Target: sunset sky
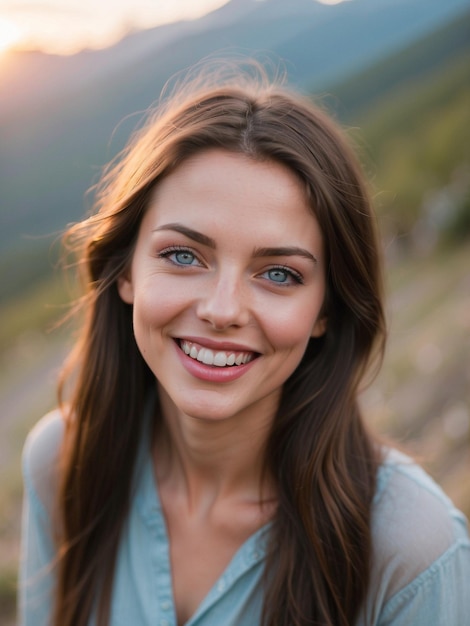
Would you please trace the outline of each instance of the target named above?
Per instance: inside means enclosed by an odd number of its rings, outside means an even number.
[[[25,49],[38,49],[49,53],[70,54],[87,47],[96,48],[105,47],[115,42],[132,29],[148,28],[156,25],[181,19],[191,19],[196,18],[227,3],[227,0],[0,0],[0,51],[12,48]],[[319,0],[325,4],[336,4],[343,0]]]

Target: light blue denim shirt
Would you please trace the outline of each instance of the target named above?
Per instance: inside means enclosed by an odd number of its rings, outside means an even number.
[[[426,473],[407,457],[390,450],[379,471],[372,520],[374,556],[370,589],[356,626],[470,626],[470,543],[465,518]],[[173,597],[168,536],[148,451],[142,446],[137,469],[135,493],[118,554],[111,609],[111,626],[177,626]],[[22,553],[20,569],[20,625],[45,626],[50,624],[52,590],[54,585],[54,551],[51,515],[53,500],[56,457],[63,432],[62,418],[56,412],[42,419],[28,436],[23,456],[25,494],[22,527]],[[259,625],[263,598],[262,580],[265,550],[269,529],[268,524],[250,537],[240,548],[186,626],[254,626]]]

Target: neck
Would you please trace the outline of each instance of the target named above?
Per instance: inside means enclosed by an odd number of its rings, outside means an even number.
[[[272,479],[263,472],[265,449],[273,418],[273,409],[266,410],[264,416],[258,413],[255,419],[248,413],[219,421],[198,419],[180,413],[173,404],[164,391],[160,390],[160,399],[162,419],[157,431],[155,451],[155,462],[157,481],[171,487],[176,493],[184,494],[190,508],[208,508],[218,501],[233,497],[248,502],[272,501],[275,491]]]

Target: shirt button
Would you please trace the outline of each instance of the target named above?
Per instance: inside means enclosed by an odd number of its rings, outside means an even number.
[[[170,626],[169,621],[165,619],[162,619],[160,622],[160,626]]]
[[[168,611],[170,609],[171,605],[169,601],[163,601],[160,606],[163,611]]]
[[[217,585],[217,589],[219,592],[223,592],[224,591],[226,586],[224,580],[220,580]]]
[[[254,551],[252,555],[253,559],[256,560],[259,558],[259,552],[255,551]]]

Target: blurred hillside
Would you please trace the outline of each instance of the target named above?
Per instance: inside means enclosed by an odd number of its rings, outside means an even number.
[[[21,493],[19,457],[25,434],[40,415],[54,405],[54,379],[68,346],[68,330],[50,330],[53,323],[63,312],[68,290],[53,267],[59,248],[50,244],[69,221],[79,219],[88,203],[83,196],[107,160],[117,152],[140,116],[125,117],[150,106],[168,76],[220,46],[234,45],[257,50],[272,50],[286,59],[293,81],[309,91],[348,127],[371,181],[386,250],[389,327],[389,347],[381,374],[362,399],[370,422],[414,451],[465,512],[470,515],[470,212],[470,12],[467,2],[359,0],[330,8],[305,0],[259,2],[236,0],[194,23],[182,23],[132,35],[112,49],[65,58],[34,54],[19,55],[0,68],[0,222],[0,402],[0,455],[2,471],[0,494],[0,623],[13,615],[18,548]]]
[[[362,145],[363,159],[378,195],[376,202],[384,235],[389,241],[394,240],[394,248],[401,247],[413,252],[427,252],[439,241],[457,241],[466,237],[470,230],[470,10],[453,21],[388,58],[373,65],[349,80],[332,87],[325,101],[343,122],[349,122],[359,129],[358,140]]]

